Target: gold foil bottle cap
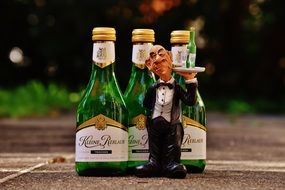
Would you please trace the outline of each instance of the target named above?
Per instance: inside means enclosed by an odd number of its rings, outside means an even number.
[[[95,27],[92,31],[92,40],[95,41],[116,41],[116,32],[114,28],[108,27]]]
[[[155,40],[154,34],[155,34],[154,30],[150,29],[134,29],[132,33],[132,42],[154,42]]]
[[[170,40],[171,44],[183,43],[184,44],[189,42],[190,35],[190,31],[186,30],[175,30],[171,32],[171,38]]]

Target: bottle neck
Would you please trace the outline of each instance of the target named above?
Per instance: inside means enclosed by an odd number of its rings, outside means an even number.
[[[190,31],[190,41],[193,43],[195,43],[195,31]]]
[[[187,47],[188,49],[188,57],[186,62],[186,66],[187,68],[192,67],[192,68],[195,67],[196,55],[196,50],[195,37],[195,33],[194,31],[190,31],[190,38],[189,43]]]
[[[97,41],[93,43],[93,53],[92,60],[93,58],[92,71],[91,77],[95,82],[95,79],[100,81],[102,83],[109,82],[114,76],[114,72],[115,52],[115,45],[113,41]]]
[[[101,68],[94,63],[92,65],[92,69],[91,80],[95,82],[96,81],[100,82],[101,83],[107,83],[111,82],[112,78],[113,80],[114,74],[113,76],[114,70],[114,65],[112,64],[107,66],[103,68]]]

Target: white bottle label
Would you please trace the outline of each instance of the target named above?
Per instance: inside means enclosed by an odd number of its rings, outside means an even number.
[[[146,117],[142,114],[141,114],[131,120],[134,126],[129,127],[129,160],[132,161],[144,160],[148,160],[149,156],[149,152],[148,133],[145,125]]]
[[[119,123],[101,114],[94,117],[80,125],[77,129],[75,145],[75,162],[97,162],[120,161],[128,161],[128,135],[127,130],[124,130],[123,126]]]
[[[206,159],[206,131],[202,129],[191,125],[187,125],[184,129],[184,135],[181,147],[181,160],[189,160]]]
[[[153,45],[148,43],[140,45],[133,45],[132,56],[132,62],[136,64],[145,64],[145,60],[149,57],[149,53],[151,48]]]
[[[129,160],[131,161],[144,160],[148,160],[149,156],[149,152],[148,147],[149,149],[148,140],[148,134],[146,129],[140,130],[135,127],[130,127],[129,130]]]
[[[94,43],[93,46],[93,61],[96,63],[113,63],[115,60],[115,47],[113,42],[106,42],[104,43]]]
[[[119,161],[128,161],[127,144],[128,144],[127,139],[127,132],[117,128],[109,126],[103,131],[101,131],[91,126],[81,130],[76,133],[76,156],[75,160],[79,162],[81,161],[85,162],[86,161],[96,162]]]
[[[175,46],[171,48],[172,57],[173,61],[173,65],[176,66],[186,67],[187,54],[188,50],[187,50],[186,46]]]

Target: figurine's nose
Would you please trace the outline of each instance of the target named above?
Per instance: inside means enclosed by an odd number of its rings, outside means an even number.
[[[161,56],[158,54],[156,54],[153,61],[154,61],[154,63],[160,62],[161,60]]]

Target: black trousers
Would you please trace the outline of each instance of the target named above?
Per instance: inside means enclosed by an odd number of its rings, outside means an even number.
[[[184,131],[181,123],[179,123],[172,125],[166,120],[160,116],[154,119],[151,119],[147,128],[148,132],[149,140],[149,147],[150,155],[149,160],[151,163],[164,170],[171,167],[175,164],[180,163],[181,151],[181,144],[184,133]]]

